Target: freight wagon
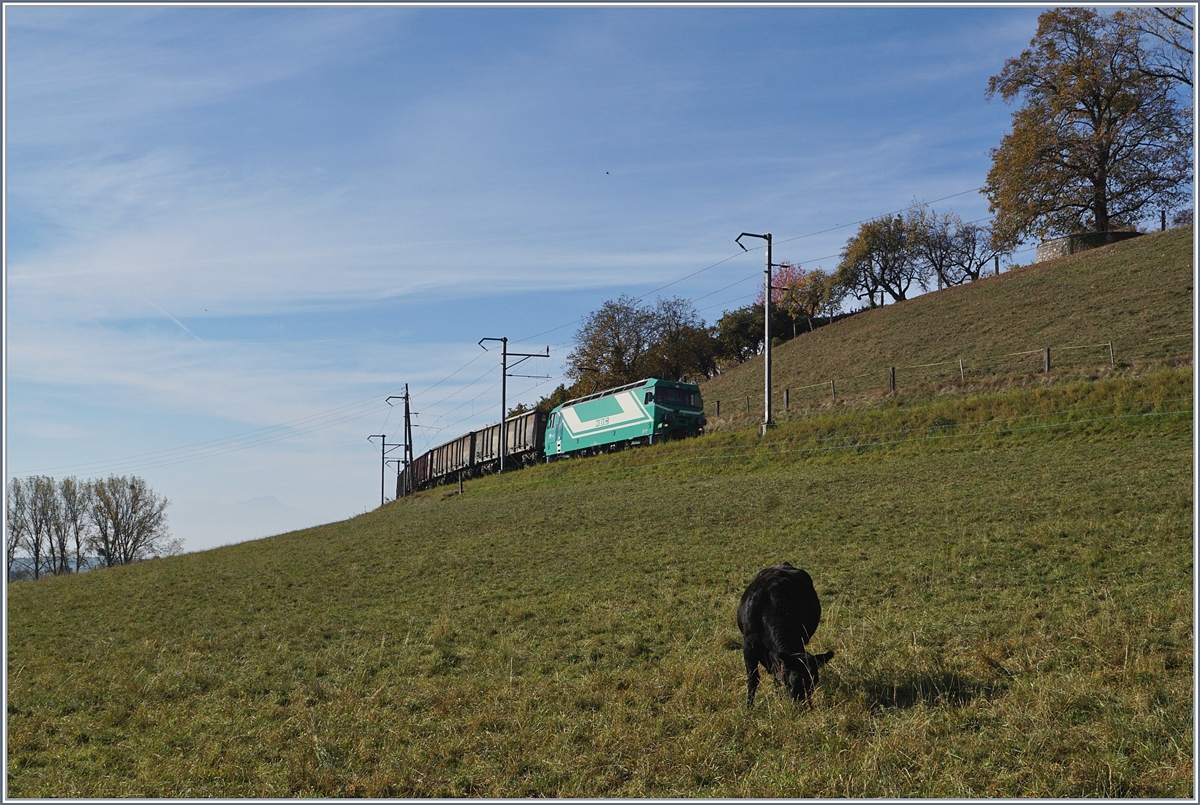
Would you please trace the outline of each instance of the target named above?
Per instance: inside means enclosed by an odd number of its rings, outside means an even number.
[[[402,496],[407,474],[411,473],[411,489],[419,490],[461,479],[467,479],[498,471],[500,463],[500,423],[495,423],[435,447],[413,460],[411,467],[401,471],[397,478],[396,497]],[[527,466],[541,459],[547,413],[536,410],[509,417],[505,422],[507,448],[504,453],[504,465],[506,469]]]

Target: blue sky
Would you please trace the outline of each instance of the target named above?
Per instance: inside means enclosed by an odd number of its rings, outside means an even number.
[[[6,6],[5,476],[138,474],[169,499],[172,528],[191,551],[354,515],[379,503],[379,451],[366,437],[381,432],[398,442],[402,416],[383,401],[409,383],[417,416],[417,450],[497,419],[500,358],[476,345],[480,338],[507,336],[514,351],[551,350],[552,359],[528,362],[529,374],[559,375],[580,317],[621,294],[687,296],[707,320],[754,300],[762,251],[743,255],[733,240],[741,231],[773,232],[776,258],[831,269],[853,226],[815,234],[924,201],[973,221],[989,214],[980,188],[1013,109],[984,95],[988,79],[1030,42],[1041,7],[532,8]],[[534,402],[557,380],[512,380],[509,402]]]

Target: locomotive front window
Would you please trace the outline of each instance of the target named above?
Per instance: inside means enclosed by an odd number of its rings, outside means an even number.
[[[657,387],[657,401],[663,404],[699,408],[700,406],[700,396],[698,392],[686,389],[666,387]]]

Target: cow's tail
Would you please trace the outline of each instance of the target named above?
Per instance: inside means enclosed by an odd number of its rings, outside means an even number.
[[[783,665],[790,671],[803,673],[811,675],[812,671],[806,661],[813,662],[816,668],[820,668],[834,657],[834,652],[830,651],[820,654],[809,654],[805,649],[798,654],[786,653],[779,653],[778,656]]]

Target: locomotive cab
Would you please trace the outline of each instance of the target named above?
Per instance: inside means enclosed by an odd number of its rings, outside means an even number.
[[[655,413],[656,432],[666,438],[682,437],[699,434],[707,423],[703,416],[703,410],[699,388],[692,384],[656,381],[652,388],[648,388],[645,394],[645,401],[648,406],[652,405]]]

